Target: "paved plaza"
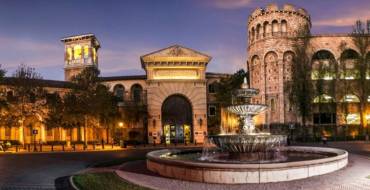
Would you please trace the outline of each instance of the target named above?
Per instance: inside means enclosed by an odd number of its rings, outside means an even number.
[[[349,164],[345,169],[326,175],[314,177],[307,179],[281,183],[273,183],[260,185],[256,184],[240,185],[227,185],[205,184],[196,183],[174,180],[157,176],[147,171],[143,162],[130,163],[123,166],[121,170],[117,173],[131,182],[143,185],[149,185],[156,189],[172,189],[176,188],[189,189],[251,189],[255,190],[262,189],[301,189],[308,190],[329,189],[335,190],[339,189],[354,190],[370,190],[370,179],[364,178],[370,175],[370,144],[366,144],[362,142],[337,142],[333,143],[329,142],[327,146],[346,149],[350,152],[349,159]],[[147,152],[163,147],[140,147],[135,149],[108,151],[82,152],[72,152],[64,153],[60,152],[48,153],[42,153],[0,154],[0,185],[1,189],[55,189],[54,183],[57,178],[71,175],[85,171],[89,171],[88,167],[95,163],[124,158],[144,157]],[[303,144],[308,145],[323,146],[319,144]],[[103,169],[101,171],[108,171]]]

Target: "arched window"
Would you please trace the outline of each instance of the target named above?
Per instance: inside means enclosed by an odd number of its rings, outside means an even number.
[[[272,32],[268,30],[268,22],[266,22],[268,21],[264,22],[263,27],[263,35],[265,38],[268,34],[268,33]]]
[[[343,79],[350,80],[359,78],[359,71],[356,67],[357,61],[359,57],[358,53],[352,49],[347,49],[343,51],[340,58],[340,78]]]
[[[312,71],[311,76],[312,80],[316,80],[320,79],[327,80],[332,80],[335,78],[336,62],[333,54],[330,52],[326,50],[321,50],[314,53],[314,54],[312,58]]]
[[[271,111],[275,111],[276,109],[275,99],[273,97],[270,101]]]
[[[131,89],[131,96],[133,101],[136,102],[141,102],[142,100],[142,92],[143,90],[141,86],[142,85],[136,84],[132,86]]]
[[[359,97],[355,95],[351,94],[348,94],[344,96],[343,97],[341,100],[341,102],[355,103],[359,103],[360,101]]]
[[[255,39],[255,30],[253,26],[252,31],[252,35],[251,38],[253,42]]]
[[[256,28],[256,34],[257,32],[256,36],[256,39],[260,39],[261,37],[261,32],[262,34],[261,30],[261,26],[259,23]]]
[[[113,92],[116,97],[120,99],[119,100],[123,101],[124,100],[124,96],[125,90],[124,86],[120,84],[118,84],[114,86]]]
[[[316,96],[313,101],[313,103],[330,103],[334,102],[334,98],[328,95],[324,94],[321,95],[317,96]]]
[[[281,23],[281,31],[282,33],[286,33],[287,31],[287,21],[286,20],[282,20]]]
[[[75,47],[74,45],[74,59],[81,59],[82,55],[82,47],[80,45],[76,45]]]
[[[279,31],[279,25],[277,20],[273,20],[275,21],[272,21],[272,34],[273,36],[277,34]]]

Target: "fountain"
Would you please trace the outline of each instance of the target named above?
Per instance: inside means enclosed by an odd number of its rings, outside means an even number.
[[[258,95],[259,91],[257,89],[249,88],[248,83],[245,77],[241,89],[237,90],[233,99],[236,99],[236,103],[226,108],[228,111],[238,115],[240,118],[240,126],[238,134],[222,135],[217,135],[209,137],[212,142],[218,147],[222,150],[227,152],[241,155],[241,154],[245,153],[247,154],[255,152],[266,153],[274,150],[281,145],[285,144],[286,140],[286,136],[282,135],[272,135],[269,133],[257,133],[255,127],[253,117],[266,109],[267,107],[266,105],[258,104],[251,104],[251,97]]]
[[[227,108],[228,111],[238,115],[240,118],[240,126],[237,134],[223,134],[210,136],[206,139],[202,150],[196,149],[189,150],[167,149],[154,151],[147,153],[147,168],[151,171],[157,173],[162,176],[184,180],[211,183],[235,184],[248,183],[263,183],[295,180],[328,173],[338,170],[346,166],[348,162],[348,153],[343,150],[331,148],[292,146],[285,146],[286,142],[286,135],[277,135],[264,132],[257,132],[254,124],[253,117],[265,110],[268,106],[260,104],[251,104],[251,98],[259,93],[257,89],[249,88],[246,78],[245,78],[241,88],[235,92],[233,104]]]

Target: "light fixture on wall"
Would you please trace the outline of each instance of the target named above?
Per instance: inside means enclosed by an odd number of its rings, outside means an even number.
[[[119,127],[123,127],[124,123],[123,125],[123,122],[119,122],[118,125]]]

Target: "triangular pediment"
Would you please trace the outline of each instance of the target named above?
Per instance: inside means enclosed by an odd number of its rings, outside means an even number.
[[[208,63],[210,61],[211,57],[205,54],[199,52],[195,50],[178,45],[174,45],[169,47],[141,56],[141,61],[142,63],[153,62],[204,62]]]

